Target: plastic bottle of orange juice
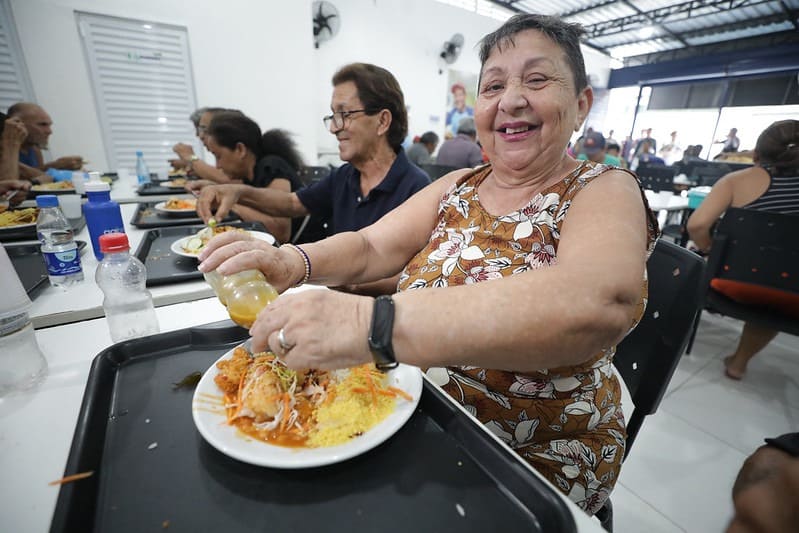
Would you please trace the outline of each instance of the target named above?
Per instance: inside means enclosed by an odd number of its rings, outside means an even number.
[[[262,273],[257,270],[247,270],[227,276],[223,276],[214,271],[203,274],[206,280],[214,290],[221,303],[226,306],[230,317],[236,324],[246,328],[251,327],[260,311],[267,305],[278,297],[278,293],[266,280]]]

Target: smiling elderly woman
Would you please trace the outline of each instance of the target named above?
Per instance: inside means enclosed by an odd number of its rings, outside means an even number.
[[[602,505],[616,481],[624,451],[625,428],[620,406],[620,387],[611,369],[615,346],[642,316],[647,294],[645,263],[658,231],[634,175],[599,164],[575,161],[565,153],[571,132],[579,130],[593,102],[579,46],[580,28],[551,17],[519,14],[484,39],[481,51],[482,66],[475,112],[478,136],[492,163],[476,169],[459,170],[441,178],[371,226],[356,233],[341,234],[297,250],[285,246],[276,250],[226,234],[215,239],[201,257],[203,272],[218,267],[224,273],[259,267],[279,291],[306,281],[330,285],[358,283],[402,272],[397,296],[374,299],[328,291],[309,291],[281,297],[261,312],[252,330],[254,350],[269,346],[292,367],[345,367],[373,360],[389,366],[392,359],[425,368],[435,367],[445,390],[590,514]]]

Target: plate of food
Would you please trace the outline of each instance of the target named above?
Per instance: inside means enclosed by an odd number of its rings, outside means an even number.
[[[12,228],[16,229],[34,226],[36,225],[38,214],[38,208],[32,207],[28,208],[3,210],[0,214],[0,229],[8,229]]]
[[[169,188],[173,188],[180,189],[184,188],[188,180],[184,177],[176,177],[172,178],[171,175],[169,180],[161,184]]]
[[[31,186],[32,191],[43,193],[55,193],[60,192],[64,193],[71,192],[75,192],[75,188],[72,182],[67,180],[58,182],[44,183]]]
[[[242,345],[226,353],[205,372],[195,390],[192,405],[192,416],[198,431],[214,448],[235,459],[254,465],[289,469],[314,467],[340,462],[369,451],[389,438],[402,427],[414,412],[422,394],[422,376],[419,368],[403,365],[387,373],[381,373],[371,364],[338,371],[294,371],[287,368],[278,357],[269,352],[251,355]]]
[[[171,251],[178,255],[186,257],[196,258],[211,239],[216,235],[230,231],[244,232],[248,233],[253,237],[267,242],[271,245],[275,244],[275,238],[270,234],[265,232],[246,230],[232,226],[222,225],[217,225],[212,228],[208,227],[204,228],[195,234],[175,240],[170,247]]]
[[[169,200],[157,203],[154,207],[155,210],[161,213],[173,215],[193,215],[196,211],[196,199],[192,198],[187,199],[171,198]]]

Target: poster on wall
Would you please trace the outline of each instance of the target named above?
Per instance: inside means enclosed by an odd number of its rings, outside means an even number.
[[[459,121],[464,117],[474,117],[474,108],[478,78],[477,74],[454,70],[450,69],[448,72],[449,82],[448,86],[446,124],[446,137],[448,138],[456,135]]]

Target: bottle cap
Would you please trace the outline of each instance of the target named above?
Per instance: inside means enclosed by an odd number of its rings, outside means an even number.
[[[92,192],[101,192],[110,191],[110,185],[102,181],[90,181],[85,183],[85,190],[87,193]]]
[[[0,278],[0,293],[4,294],[0,302],[0,330],[4,330],[5,326],[9,326],[8,321],[28,312],[32,304],[19,278],[4,247],[0,243],[0,271],[4,273]]]
[[[38,195],[36,198],[36,203],[37,207],[43,208],[52,207],[56,207],[59,205],[56,195]]]
[[[124,251],[130,249],[128,238],[125,233],[108,233],[100,236],[98,240],[100,248],[102,253],[110,253]]]

